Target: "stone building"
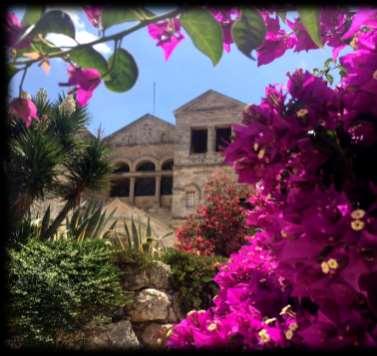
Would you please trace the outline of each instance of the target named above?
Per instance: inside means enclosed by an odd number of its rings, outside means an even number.
[[[112,186],[109,197],[116,197],[138,207],[153,212],[163,211],[177,223],[193,212],[202,198],[202,187],[215,169],[229,170],[232,175],[232,170],[224,164],[221,151],[231,139],[231,124],[241,121],[241,113],[245,104],[213,90],[209,90],[175,110],[176,126],[148,113],[103,139],[111,149],[111,159],[115,167],[112,177]]]

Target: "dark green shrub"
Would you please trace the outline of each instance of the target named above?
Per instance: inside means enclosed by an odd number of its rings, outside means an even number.
[[[70,240],[46,241],[31,239],[20,249],[9,249],[9,275],[10,301],[9,310],[10,328],[14,335],[21,336],[23,345],[35,345],[53,342],[56,332],[63,330],[67,331],[76,329],[88,322],[96,315],[109,313],[124,303],[120,280],[119,270],[111,262],[112,249],[107,246],[105,241],[97,239],[78,242]]]
[[[170,265],[172,270],[171,283],[172,288],[177,292],[179,302],[182,312],[186,313],[194,309],[206,309],[211,305],[212,299],[216,294],[218,289],[213,279],[214,276],[217,272],[219,264],[225,261],[224,257],[200,256],[178,251],[174,249],[170,249],[162,256],[162,261]]]

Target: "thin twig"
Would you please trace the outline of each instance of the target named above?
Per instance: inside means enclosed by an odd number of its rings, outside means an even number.
[[[27,64],[23,70],[23,73],[19,87],[19,97],[21,97],[23,85],[26,75],[28,68],[31,64]]]
[[[61,51],[49,54],[49,58],[59,57],[63,54],[69,54],[71,51],[88,46],[93,46],[105,42],[113,40],[119,40],[128,35],[152,23],[176,16],[181,12],[181,8],[170,12],[166,14],[161,15],[148,20],[144,20],[140,22],[136,25],[130,28],[115,34],[103,37],[91,42],[83,44],[79,44],[71,49],[66,51]],[[15,65],[26,65],[35,63],[38,60],[30,60],[26,61],[15,62]]]

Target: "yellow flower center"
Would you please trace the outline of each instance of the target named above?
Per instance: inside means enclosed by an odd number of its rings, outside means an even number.
[[[336,269],[338,268],[338,264],[336,260],[332,258],[327,261],[328,266],[332,269]]]
[[[285,334],[286,339],[288,340],[292,339],[293,335],[293,331],[290,329],[286,331]]]
[[[365,211],[362,209],[357,209],[353,211],[352,210],[351,217],[354,219],[362,219],[365,215]]]
[[[274,318],[268,318],[270,319],[266,319],[264,322],[268,325],[273,323],[278,319]]]
[[[330,268],[327,262],[322,262],[321,264],[321,268],[323,273],[328,274],[330,272]]]
[[[373,75],[373,79],[376,80],[377,80],[377,70],[375,71],[374,71]]]
[[[294,322],[289,325],[289,329],[293,331],[297,330],[298,326],[299,325],[295,322]]]
[[[259,144],[258,143],[254,143],[253,148],[255,152],[257,152],[259,147]]]
[[[361,220],[355,220],[351,222],[351,226],[354,231],[360,231],[365,227],[365,223]]]
[[[259,337],[261,342],[264,343],[266,343],[270,341],[270,335],[269,337],[268,333],[266,329],[261,329],[258,334]]]
[[[217,329],[217,325],[216,323],[212,323],[208,325],[207,330],[210,331],[215,331]]]
[[[301,118],[305,117],[308,113],[308,110],[303,108],[303,109],[298,110],[296,113],[297,117]]]
[[[260,151],[259,149],[258,155],[257,155],[259,159],[263,159],[263,158],[265,154],[265,149],[261,149]]]

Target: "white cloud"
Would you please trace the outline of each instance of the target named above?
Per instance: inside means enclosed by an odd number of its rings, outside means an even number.
[[[62,10],[68,14],[71,18],[75,26],[76,32],[76,41],[81,44],[88,43],[96,40],[100,37],[86,30],[84,22],[81,20],[77,9],[54,7],[53,9],[58,9]],[[70,46],[75,46],[77,43],[71,38],[67,36],[60,34],[52,33],[47,35],[47,40],[51,41],[54,45],[59,47]],[[92,47],[105,56],[109,56],[112,52],[111,48],[105,43],[96,45]],[[52,7],[48,8],[52,9]]]

